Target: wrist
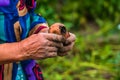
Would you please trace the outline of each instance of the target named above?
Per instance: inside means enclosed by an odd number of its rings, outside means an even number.
[[[19,51],[18,49],[19,53],[18,56],[19,54],[18,59],[20,61],[30,59],[30,56],[26,49],[27,44],[26,46],[24,41],[22,41],[18,43],[18,45]]]
[[[33,55],[35,52],[36,47],[35,49],[36,45],[37,40],[38,42],[37,38],[37,35],[39,34],[34,34],[32,35],[24,40],[23,40],[19,42],[20,52],[20,58],[21,56],[20,60],[25,60],[34,58],[33,57]]]

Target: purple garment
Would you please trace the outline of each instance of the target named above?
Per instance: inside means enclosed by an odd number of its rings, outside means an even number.
[[[10,0],[0,0],[0,6],[8,6],[10,4]]]
[[[32,70],[33,68],[36,64],[35,60],[31,60],[31,62],[25,67],[26,75],[28,76],[28,80],[36,80],[35,74]]]
[[[44,80],[42,73],[39,66],[38,65],[35,60],[25,60],[27,61],[23,61],[21,62],[22,66],[23,69],[27,78],[27,80]]]

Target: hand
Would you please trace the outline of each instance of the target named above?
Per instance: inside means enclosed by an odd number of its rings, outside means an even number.
[[[22,41],[21,42],[20,44],[23,49],[22,50],[23,55],[24,53],[25,58],[29,59],[27,58],[34,59],[40,59],[52,57],[58,56],[57,55],[58,48],[64,47],[62,46],[64,45],[60,42],[63,42],[64,38],[60,35],[53,34],[49,33],[37,33],[39,34],[34,34],[28,38]],[[69,38],[68,41],[69,43]]]
[[[71,50],[72,50],[73,47],[76,39],[76,36],[74,34],[70,33],[70,38],[69,36],[65,42],[64,44],[63,42],[63,47],[58,49],[58,54],[59,56],[63,56],[67,55],[67,53]]]

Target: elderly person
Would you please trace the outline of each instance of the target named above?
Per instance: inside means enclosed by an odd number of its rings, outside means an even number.
[[[67,52],[71,50],[73,46],[75,39],[75,35],[71,33],[70,32],[70,36],[65,42],[66,45],[62,45],[64,39],[63,36],[54,34],[48,33],[47,34],[48,29],[49,29],[46,21],[43,17],[34,13],[34,10],[36,1],[34,0],[0,0],[0,27],[1,25],[0,34],[0,76],[0,80],[43,80],[42,72],[41,71],[38,64],[37,64],[35,60],[38,60],[46,58],[55,57],[57,56],[59,50],[59,56],[63,56],[67,54]],[[46,32],[46,33],[42,33],[45,32]]]

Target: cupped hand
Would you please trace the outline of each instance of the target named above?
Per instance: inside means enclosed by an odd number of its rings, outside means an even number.
[[[76,36],[72,33],[70,33],[70,38],[69,36],[63,44],[63,47],[58,49],[58,54],[59,56],[63,56],[67,55],[69,51],[71,51],[74,45],[76,38]]]
[[[29,37],[26,39],[22,41],[21,41],[20,45],[22,48],[22,52],[25,57],[23,58],[29,59],[27,58],[32,59],[41,59],[46,58],[53,57],[57,56],[58,49],[63,47],[63,44],[62,43],[64,39],[61,35],[59,35],[48,33],[37,33],[39,34],[34,34]],[[71,43],[74,41],[72,40],[71,42],[71,38],[72,38],[71,36],[69,41],[69,39],[66,41]]]

